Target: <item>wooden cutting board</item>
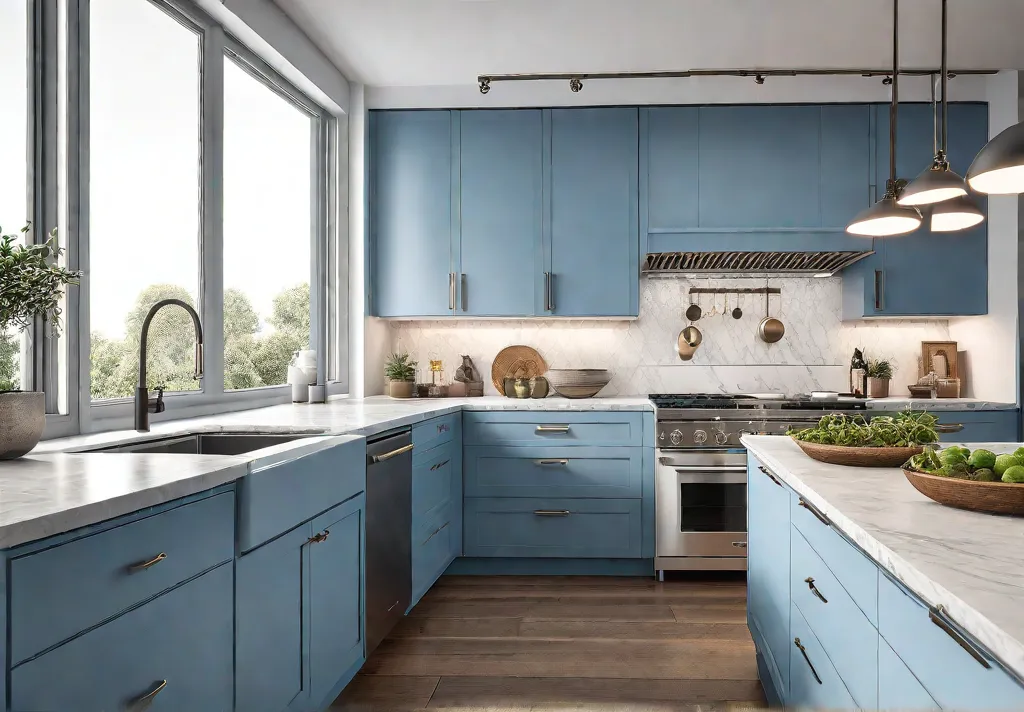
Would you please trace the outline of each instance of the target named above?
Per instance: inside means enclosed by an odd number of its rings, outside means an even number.
[[[532,378],[541,376],[548,370],[548,366],[541,355],[534,349],[528,346],[520,345],[512,345],[500,351],[493,361],[491,371],[492,383],[500,395],[504,395],[504,379],[513,377]]]

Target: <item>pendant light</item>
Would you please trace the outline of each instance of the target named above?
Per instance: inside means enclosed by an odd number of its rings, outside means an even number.
[[[900,205],[929,205],[961,196],[967,195],[967,188],[963,178],[949,168],[947,155],[948,117],[947,86],[948,77],[947,64],[947,0],[942,0],[941,25],[941,126],[940,139],[935,147],[933,163],[905,188],[899,200]],[[933,85],[932,105],[935,117],[935,98]]]
[[[893,51],[892,98],[890,108],[890,125],[889,138],[890,174],[884,197],[872,206],[859,212],[846,229],[849,234],[874,237],[881,237],[905,234],[916,230],[920,225],[922,220],[920,212],[914,207],[898,205],[897,201],[899,190],[896,175],[896,150],[898,94],[898,71],[899,55],[898,34],[899,0],[893,0]]]
[[[991,194],[1024,194],[1024,121],[1004,130],[994,138],[978,153],[967,173],[967,181],[971,188],[982,193]]]
[[[932,208],[931,214],[930,227],[933,232],[951,232],[966,229],[979,224],[985,219],[984,213],[969,196],[964,195],[935,204]]]

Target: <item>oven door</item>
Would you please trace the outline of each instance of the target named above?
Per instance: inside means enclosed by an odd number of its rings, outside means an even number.
[[[657,557],[745,557],[747,541],[746,528],[746,457],[743,451],[723,450],[694,452],[659,452],[656,479],[657,534],[656,551]]]

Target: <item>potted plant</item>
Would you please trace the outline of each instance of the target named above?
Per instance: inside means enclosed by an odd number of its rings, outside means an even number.
[[[872,398],[884,398],[889,396],[889,390],[890,380],[892,379],[894,370],[890,361],[886,359],[868,360],[867,370],[868,392],[868,396]]]
[[[417,362],[411,361],[409,353],[392,353],[388,358],[385,365],[384,373],[388,383],[388,395],[394,398],[408,398],[412,397],[414,387]]]
[[[64,251],[58,244],[55,228],[41,245],[22,245],[18,235],[0,235],[0,346],[16,343],[16,335],[39,318],[43,318],[49,335],[58,336],[61,328],[61,301],[66,285],[77,284],[81,273],[60,267],[59,260]],[[18,383],[5,382],[0,385],[0,405],[0,460],[18,458],[31,451],[39,441],[45,425],[45,398],[43,392],[18,390]],[[31,225],[26,225],[20,233],[27,234]],[[13,350],[0,348],[0,353]]]

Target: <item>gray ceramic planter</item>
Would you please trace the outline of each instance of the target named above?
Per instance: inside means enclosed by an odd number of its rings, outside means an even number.
[[[0,392],[0,460],[19,458],[32,450],[41,438],[45,425],[45,400],[43,392]]]

